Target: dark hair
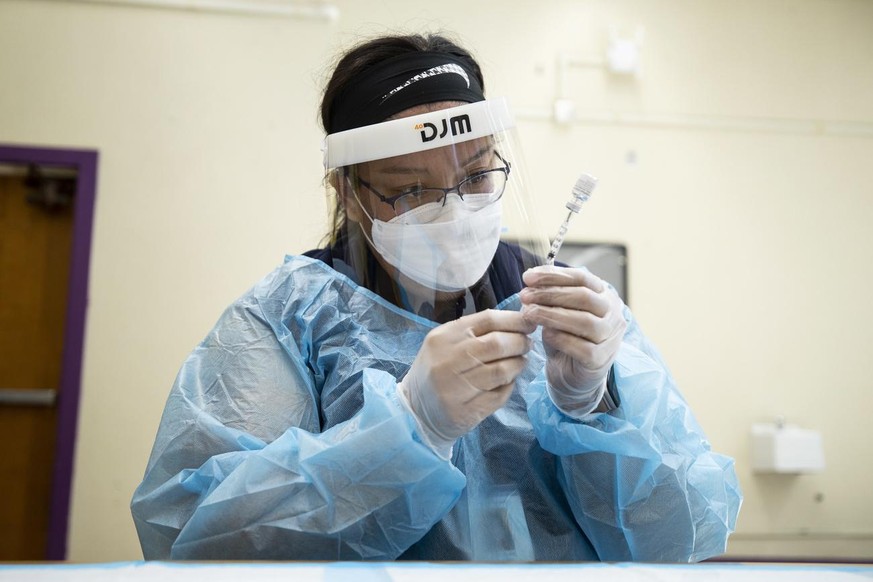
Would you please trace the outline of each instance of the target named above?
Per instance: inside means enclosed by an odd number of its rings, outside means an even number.
[[[439,34],[414,34],[377,37],[363,42],[353,47],[339,59],[327,84],[323,96],[320,110],[322,127],[329,133],[334,104],[337,98],[354,78],[387,59],[408,53],[421,52],[448,53],[468,61],[471,69],[484,91],[484,80],[479,66],[470,53],[451,40]]]
[[[393,35],[381,36],[364,41],[351,48],[338,60],[326,85],[321,102],[320,113],[321,125],[329,134],[333,110],[337,99],[354,79],[368,70],[387,59],[404,54],[418,52],[439,52],[451,54],[468,61],[469,67],[484,91],[484,79],[479,65],[469,52],[442,34],[428,33],[430,34]],[[345,223],[345,216],[341,201],[337,200],[332,212],[331,223],[331,232],[326,236],[327,241],[334,242]]]

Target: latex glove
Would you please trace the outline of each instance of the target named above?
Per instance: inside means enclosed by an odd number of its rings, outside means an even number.
[[[519,312],[487,310],[442,325],[428,333],[408,373],[398,385],[398,393],[416,419],[426,441],[442,458],[449,458],[455,440],[469,431],[504,404],[511,395],[516,377],[523,371],[531,344],[527,335],[535,330],[536,326],[527,322]]]
[[[623,313],[623,303],[616,292],[603,281],[586,269],[543,266],[528,270],[522,276],[527,287],[519,293],[523,304],[522,312],[526,320],[543,327],[542,336],[547,355],[546,376],[550,396],[557,407],[570,416],[580,418],[596,410],[600,404],[604,394],[609,370],[615,359],[627,326]]]

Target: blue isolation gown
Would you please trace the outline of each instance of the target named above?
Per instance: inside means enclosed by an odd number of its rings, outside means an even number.
[[[292,256],[226,310],[215,327],[185,362],[169,396],[143,482],[133,495],[132,510],[145,559],[395,560],[564,561],[697,561],[723,552],[742,502],[732,459],[713,452],[660,357],[625,307],[628,328],[613,369],[620,405],[608,413],[594,414],[582,421],[565,416],[551,403],[545,387],[543,350],[537,334],[528,363],[509,402],[456,442],[450,463],[423,444],[414,420],[397,399],[396,382],[407,372],[426,334],[437,324],[400,309],[320,261]],[[498,309],[519,310],[517,293],[502,301]]]

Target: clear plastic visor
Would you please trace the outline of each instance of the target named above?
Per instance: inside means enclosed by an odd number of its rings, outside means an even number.
[[[447,318],[429,316],[427,306],[438,308],[440,303],[456,301],[455,311],[460,315],[495,306],[517,282],[506,280],[508,272],[521,272],[544,261],[549,244],[538,224],[524,175],[524,161],[515,135],[513,121],[505,101],[497,100],[451,107],[426,106],[435,110],[329,136],[326,141],[325,161],[330,171],[330,184],[344,215],[335,234],[335,257],[358,281],[402,307],[439,321]],[[378,282],[378,274],[390,281],[394,297]]]

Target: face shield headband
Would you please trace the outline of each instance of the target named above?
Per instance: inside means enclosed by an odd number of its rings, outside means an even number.
[[[489,136],[498,136],[515,126],[507,101],[503,97],[379,123],[328,135],[325,140],[324,163],[326,170],[443,147]]]
[[[367,70],[347,84],[347,88],[340,93],[335,100],[328,133],[335,133],[381,122],[400,112],[415,106],[442,101],[457,101],[472,103],[484,100],[484,92],[470,66],[469,60],[452,54],[427,52],[417,52],[400,55],[386,60]]]

